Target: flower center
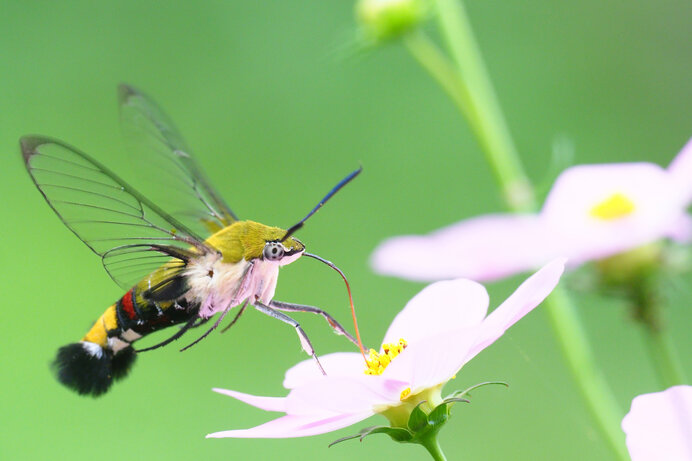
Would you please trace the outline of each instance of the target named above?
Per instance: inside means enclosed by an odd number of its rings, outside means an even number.
[[[625,195],[619,192],[612,195],[603,201],[594,206],[590,211],[590,216],[604,220],[613,220],[621,218],[631,214],[635,209],[634,203]]]
[[[368,359],[366,360],[367,366],[364,374],[373,375],[381,375],[391,361],[403,351],[406,347],[407,343],[404,339],[400,339],[397,343],[388,343],[382,345],[382,355],[373,349],[370,349]]]

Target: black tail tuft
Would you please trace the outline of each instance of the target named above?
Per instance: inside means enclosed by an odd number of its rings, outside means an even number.
[[[131,347],[121,350],[115,356],[111,350],[103,348],[97,344],[88,342],[81,342],[67,345],[60,348],[53,364],[58,380],[66,386],[81,395],[99,396],[108,391],[113,381],[123,378],[129,370],[135,358],[135,352]]]
[[[117,381],[127,376],[136,358],[136,351],[131,347],[129,346],[119,351],[112,358],[111,364],[112,378]]]

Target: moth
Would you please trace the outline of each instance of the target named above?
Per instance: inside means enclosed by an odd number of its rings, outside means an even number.
[[[273,300],[280,268],[304,256],[315,258],[342,273],[330,262],[306,251],[305,245],[292,235],[331,197],[360,173],[360,168],[347,175],[299,223],[285,229],[239,219],[210,184],[178,130],[154,101],[131,86],[121,85],[118,92],[122,124],[127,134],[147,146],[144,155],[157,166],[156,174],[166,178],[170,187],[161,194],[164,205],[149,199],[93,157],[61,141],[41,136],[25,136],[19,141],[26,168],[39,191],[66,226],[100,257],[108,275],[127,292],[106,309],[80,341],[60,348],[53,364],[58,380],[81,395],[99,396],[109,390],[113,382],[126,376],[134,363],[137,353],[158,348],[176,340],[191,329],[206,323],[216,314],[220,314],[211,328],[183,350],[197,343],[215,329],[232,309],[239,308],[230,328],[249,305],[265,314],[288,324],[296,330],[302,346],[324,373],[311,342],[299,323],[287,314],[293,312],[308,312],[323,316],[334,331],[355,343],[359,342],[328,313],[316,307]],[[148,334],[179,324],[179,329],[165,341],[145,349],[135,350],[134,343]]]

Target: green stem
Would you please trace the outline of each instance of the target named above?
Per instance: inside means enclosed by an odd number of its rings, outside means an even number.
[[[684,372],[671,339],[665,328],[654,328],[644,325],[645,335],[649,353],[659,376],[660,383],[666,388],[685,383],[687,382]]]
[[[604,377],[596,365],[588,340],[576,311],[565,291],[559,285],[545,301],[545,309],[548,314],[554,333],[572,374],[593,418],[616,458],[627,461],[629,457],[624,444],[624,435],[620,428],[622,412],[613,395]]]
[[[533,204],[531,188],[517,160],[511,160],[517,156],[514,149],[497,149],[501,145],[492,141],[498,138],[489,131],[484,117],[480,116],[478,107],[479,103],[472,90],[446,57],[430,39],[422,31],[414,31],[405,37],[404,42],[409,51],[422,67],[426,69],[448,95],[466,118],[488,158],[498,182],[507,186],[502,188],[506,201],[511,202],[513,208],[524,210],[531,208]],[[509,156],[504,155],[504,151],[511,152]]]
[[[472,127],[500,186],[508,206],[513,212],[535,210],[532,187],[525,175],[483,62],[465,10],[461,2],[456,0],[435,0],[439,25],[452,57],[452,65],[430,40],[421,33],[415,33],[408,36],[405,43],[411,53],[452,98]],[[548,315],[566,361],[596,423],[616,458],[624,460],[629,460],[623,441],[624,436],[620,429],[621,411],[609,387],[597,366],[578,315],[565,292],[559,286],[546,301]]]
[[[453,61],[470,97],[470,104],[466,113],[489,163],[502,189],[506,201],[514,211],[526,211],[535,206],[532,189],[524,171],[484,63],[481,52],[477,44],[463,2],[455,0],[435,0],[437,17],[441,32]]]
[[[446,461],[446,458],[440,446],[436,435],[422,439],[420,443],[430,454],[434,460],[439,461]]]
[[[412,55],[424,69],[426,69],[453,101],[472,126],[474,132],[478,132],[477,117],[475,117],[472,110],[473,104],[472,97],[465,83],[456,72],[449,61],[434,43],[421,30],[416,30],[405,36],[404,43]]]
[[[630,300],[634,318],[640,322],[644,330],[646,345],[659,379],[660,384],[666,388],[686,382],[685,374],[674,345],[669,335],[665,319],[665,298],[661,284],[661,273],[657,270],[652,270],[647,265],[637,271],[631,278],[624,280]],[[641,256],[641,251],[650,248],[646,247],[620,255],[620,261],[613,259],[616,264],[627,263],[629,267],[637,268],[637,259],[630,256]]]

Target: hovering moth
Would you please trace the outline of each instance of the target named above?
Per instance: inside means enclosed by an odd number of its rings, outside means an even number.
[[[298,334],[302,348],[313,358],[324,373],[309,339],[298,323],[285,312],[309,312],[323,316],[336,333],[358,343],[328,312],[315,307],[273,300],[280,268],[305,255],[320,260],[343,274],[330,262],[305,251],[305,245],[293,235],[328,199],[360,173],[360,168],[344,178],[299,222],[286,230],[238,218],[211,185],[175,126],[154,101],[130,86],[120,85],[119,102],[124,131],[147,143],[146,155],[159,166],[156,173],[167,177],[172,186],[163,193],[169,204],[165,207],[148,198],[94,158],[61,141],[41,136],[27,136],[20,139],[21,152],[28,172],[40,192],[65,225],[99,256],[109,276],[127,292],[106,309],[80,341],[60,348],[53,364],[58,380],[79,394],[97,396],[107,392],[113,382],[127,375],[138,353],[171,343],[191,329],[207,322],[216,314],[220,314],[213,326],[186,348],[198,342],[216,328],[231,309],[238,308],[233,324],[249,305],[269,316],[291,325]],[[182,324],[170,338],[146,349],[134,350],[133,343],[149,334],[177,324]]]

